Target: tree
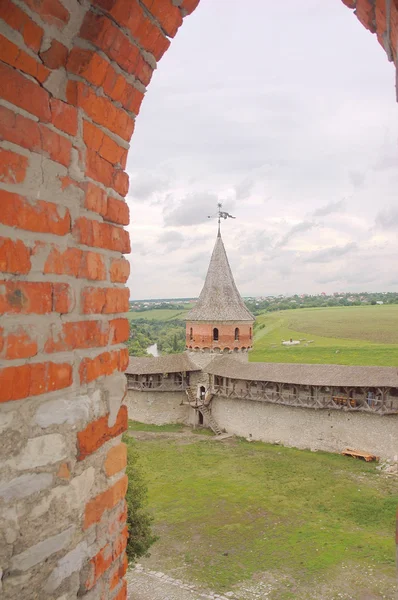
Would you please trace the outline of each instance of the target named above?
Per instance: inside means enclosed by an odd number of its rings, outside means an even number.
[[[148,556],[148,551],[152,544],[159,538],[153,534],[152,529],[153,518],[146,509],[147,501],[147,487],[140,467],[138,463],[139,456],[137,451],[132,445],[131,439],[125,440],[127,443],[127,462],[126,473],[128,477],[128,486],[126,498],[128,508],[127,523],[129,536],[126,550],[129,562],[134,562],[139,558],[143,556]]]

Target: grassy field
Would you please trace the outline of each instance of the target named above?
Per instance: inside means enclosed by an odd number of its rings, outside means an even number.
[[[133,311],[127,313],[127,317],[130,321],[140,319],[152,320],[165,321],[183,319],[185,315],[189,308],[181,310],[169,309],[155,309],[141,312]]]
[[[269,595],[256,597],[272,600],[323,598],[394,598],[395,564],[394,528],[396,507],[398,503],[398,480],[387,477],[376,470],[375,465],[328,453],[303,451],[233,438],[223,442],[201,439],[183,433],[163,434],[138,442],[125,435],[127,442],[138,447],[149,488],[150,509],[155,516],[155,532],[161,537],[151,551],[151,558],[140,561],[148,566],[220,593],[238,589],[244,582],[275,581]],[[338,595],[345,590],[348,595]]]
[[[313,363],[344,364],[349,365],[375,365],[394,366],[398,365],[398,305],[322,308],[289,310],[272,313],[265,313],[257,317],[258,327],[255,332],[254,348],[250,355],[250,361]],[[288,347],[282,345],[282,341],[291,339],[302,340],[300,345]]]

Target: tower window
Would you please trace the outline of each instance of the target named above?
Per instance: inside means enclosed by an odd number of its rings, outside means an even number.
[[[252,329],[250,326],[250,339],[252,339]]]
[[[239,341],[239,328],[235,328],[235,341]]]
[[[213,341],[218,341],[219,339],[219,333],[218,328],[214,328],[213,331]]]
[[[193,340],[193,329],[191,326],[190,331],[190,340]]]

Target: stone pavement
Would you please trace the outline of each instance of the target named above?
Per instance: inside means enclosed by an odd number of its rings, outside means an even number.
[[[208,593],[195,589],[194,585],[185,584],[181,580],[175,579],[163,573],[146,569],[139,565],[134,568],[129,570],[127,574],[128,590],[128,600],[235,600],[236,596],[229,591],[225,596],[212,593]]]

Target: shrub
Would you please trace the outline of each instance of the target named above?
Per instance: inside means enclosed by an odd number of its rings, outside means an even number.
[[[138,461],[138,453],[131,443],[131,439],[125,439],[127,446],[128,458],[126,472],[129,482],[126,497],[128,508],[127,524],[129,532],[129,536],[126,550],[129,562],[135,562],[138,558],[149,555],[148,551],[151,545],[159,538],[152,533],[152,526],[153,518],[147,510],[147,487],[140,467]]]

